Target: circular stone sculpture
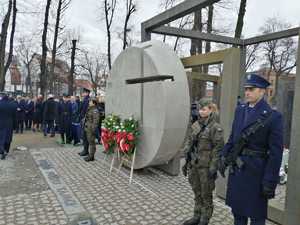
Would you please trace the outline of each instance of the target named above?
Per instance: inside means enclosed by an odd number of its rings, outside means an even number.
[[[180,149],[184,140],[189,120],[190,110],[190,101],[187,77],[183,66],[180,60],[173,50],[163,43],[158,41],[150,41],[141,43],[135,47],[131,47],[122,52],[116,59],[112,67],[111,74],[108,79],[106,93],[106,115],[112,113],[119,116],[123,119],[128,118],[132,116],[140,121],[141,137],[140,135],[136,154],[135,169],[145,168],[144,167],[164,164],[173,159]],[[144,78],[165,75],[173,76],[173,81],[169,80],[157,81],[148,81],[143,83],[127,84],[125,80],[137,78]]]

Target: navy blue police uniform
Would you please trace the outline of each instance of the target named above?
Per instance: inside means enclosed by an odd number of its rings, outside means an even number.
[[[279,179],[279,171],[282,159],[283,145],[283,119],[281,113],[272,109],[264,99],[261,99],[254,107],[250,107],[249,104],[239,104],[236,109],[230,137],[222,151],[222,155],[226,157],[243,132],[259,120],[267,122],[248,138],[249,140],[240,156],[240,158],[244,164],[242,168],[234,168],[229,174],[226,200],[226,204],[231,207],[235,220],[235,225],[246,225],[249,217],[251,220],[251,225],[264,225],[267,217],[267,212],[268,200],[274,197],[275,189]],[[263,78],[255,74],[251,74],[247,76],[245,87],[250,87],[267,88],[269,82]]]
[[[59,127],[62,141],[62,143],[71,143],[72,135],[71,131],[71,127],[72,121],[71,123],[72,111],[72,106],[70,102],[71,101],[63,101],[59,104],[58,109],[59,123]],[[64,97],[69,97],[67,96],[66,96]]]
[[[84,97],[84,98],[80,107],[80,114],[79,118],[81,125],[81,129],[82,139],[84,135],[83,136],[84,130],[84,126],[83,122],[89,106],[90,96],[89,97],[90,90],[89,90],[85,88],[84,87],[84,92],[87,93],[88,93],[88,95]],[[88,151],[85,149],[78,153],[79,155],[84,156],[88,154]]]
[[[34,118],[34,103],[30,98],[27,102],[26,100],[25,109],[25,120],[26,130],[31,129],[33,120]]]
[[[13,135],[13,126],[16,115],[16,110],[17,106],[14,102],[9,100],[8,96],[4,96],[0,101],[0,155],[1,159],[5,159],[6,154],[10,151],[9,150]]]
[[[25,113],[26,103],[24,99],[22,99],[17,101],[17,112],[16,117],[17,121],[16,122],[16,133],[23,133],[25,118]]]

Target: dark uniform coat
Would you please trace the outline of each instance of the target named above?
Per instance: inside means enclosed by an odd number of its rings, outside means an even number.
[[[26,102],[25,107],[25,113],[26,119],[31,120],[33,119],[34,111],[34,102],[31,100],[27,100],[29,101],[24,101]]]
[[[12,140],[13,130],[13,126],[16,114],[16,104],[12,101],[11,101],[6,97],[4,97],[0,102],[0,154],[4,154],[4,151],[8,151],[8,149],[4,149],[6,145],[10,145],[10,143]]]
[[[26,104],[25,100],[22,99],[22,100],[16,102],[17,106],[17,114],[16,116],[18,121],[24,121],[25,119],[25,114]]]
[[[44,104],[43,113],[43,120],[46,121],[54,121],[57,115],[57,104],[54,100],[53,98],[49,98]]]
[[[70,133],[71,126],[72,112],[72,106],[70,102],[68,101],[63,101],[59,103],[58,108],[58,112],[59,122],[60,132],[63,133]]]
[[[282,159],[283,143],[283,121],[282,116],[279,112],[272,110],[265,100],[261,99],[252,109],[246,104],[241,104],[237,106],[232,127],[232,131],[228,141],[222,151],[224,157],[231,150],[235,142],[239,139],[241,132],[254,123],[260,118],[265,118],[268,113],[272,111],[271,118],[264,127],[260,128],[255,134],[251,136],[246,148],[258,151],[268,152],[268,156],[266,159],[253,156],[240,156],[245,165],[242,169],[235,169],[233,173],[229,174],[226,200],[226,204],[232,208],[233,213],[242,216],[259,219],[263,219],[267,217],[267,206],[268,200],[262,196],[262,187],[265,186],[275,190],[277,184],[279,179],[279,171]]]

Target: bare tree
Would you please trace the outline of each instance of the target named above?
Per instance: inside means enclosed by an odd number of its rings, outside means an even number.
[[[267,42],[263,45],[263,51],[269,65],[269,73],[274,70],[275,74],[275,92],[273,96],[272,103],[276,106],[276,101],[278,89],[278,83],[279,77],[283,75],[288,74],[295,68],[296,64],[296,53],[297,55],[296,41],[292,38],[284,38],[286,39],[275,40]],[[274,32],[290,28],[292,26],[289,24],[284,22],[276,17],[273,17],[266,20],[265,24],[259,29],[265,34]]]
[[[214,6],[212,5],[211,4],[208,8],[207,26],[207,30],[206,28],[207,33],[212,33],[213,29],[213,20]],[[211,42],[207,41],[206,42],[205,49],[205,53],[209,53],[211,50]],[[204,73],[208,73],[209,67],[210,66],[206,65],[202,67],[204,68],[203,69]]]
[[[235,32],[235,36],[233,37],[237,38],[241,38],[241,36],[243,28],[244,22],[244,18],[246,11],[247,0],[241,0],[240,2],[240,6],[238,16]]]
[[[102,82],[102,80],[106,80],[107,70],[108,65],[107,64],[107,60],[105,56],[105,54],[102,54],[98,52],[94,52],[94,53],[87,51],[82,51],[82,55],[81,60],[78,66],[83,70],[83,73],[87,75],[91,81],[93,85],[93,90],[96,96],[99,88],[101,89],[105,86],[105,82]]]
[[[13,0],[13,9],[12,22],[10,38],[9,51],[7,61],[5,65],[4,72],[4,74],[6,74],[12,61],[14,45],[14,37],[16,24],[17,8],[16,4],[16,0]]]
[[[27,72],[26,82],[25,83],[26,89],[26,93],[27,93],[33,94],[32,82],[31,63],[33,58],[35,54],[34,50],[35,50],[34,42],[32,39],[22,36],[18,41],[18,46],[16,46],[15,50],[18,57],[18,58],[25,67]]]
[[[54,89],[53,82],[55,78],[54,75],[55,61],[57,53],[57,47],[61,47],[59,46],[57,46],[58,37],[59,33],[59,29],[63,29],[60,26],[61,21],[61,17],[70,4],[71,0],[58,0],[58,3],[56,13],[56,18],[54,34],[53,41],[52,49],[51,56],[52,54],[50,67],[49,82],[50,92],[53,92],[53,87]],[[62,45],[64,43],[63,41]]]
[[[117,2],[116,0],[104,0],[104,8],[106,25],[107,41],[107,50],[108,66],[110,71],[112,66],[111,53],[111,28],[113,20],[115,13],[116,6]]]
[[[173,22],[175,24],[171,26],[175,26],[181,29],[183,29],[188,26],[193,24],[192,16],[191,15],[187,15],[187,16],[180,18],[179,21]],[[170,8],[171,8],[180,2],[182,1],[180,0],[161,0],[159,7],[164,9],[162,10],[166,10]],[[174,42],[174,48],[173,46],[174,51],[179,51],[180,42],[181,38],[177,36]],[[163,35],[163,42],[166,42],[167,38],[167,35]],[[166,25],[168,26],[172,25],[170,23]]]
[[[126,13],[124,26],[123,33],[123,50],[128,46],[128,42],[127,38],[128,34],[131,30],[132,29],[128,28],[129,21],[134,12],[136,12],[136,3],[132,0],[126,0]]]
[[[12,0],[9,0],[8,7],[2,23],[0,41],[0,91],[4,91],[5,85],[5,56],[6,50],[7,34],[10,20],[13,4]]]
[[[251,68],[257,59],[258,57],[258,53],[260,48],[260,44],[253,44],[255,45],[247,46],[246,53],[246,65],[245,67],[247,72],[250,68]]]
[[[40,82],[40,93],[44,95],[46,94],[47,87],[47,65],[46,61],[48,48],[47,45],[47,37],[48,25],[49,13],[51,2],[51,0],[47,0],[45,11],[44,24],[42,38],[42,55],[40,69],[41,67]]]

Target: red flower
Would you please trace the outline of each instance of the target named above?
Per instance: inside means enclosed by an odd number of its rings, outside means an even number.
[[[133,141],[135,138],[133,134],[132,133],[128,133],[130,134],[127,134],[127,137],[128,141]]]

